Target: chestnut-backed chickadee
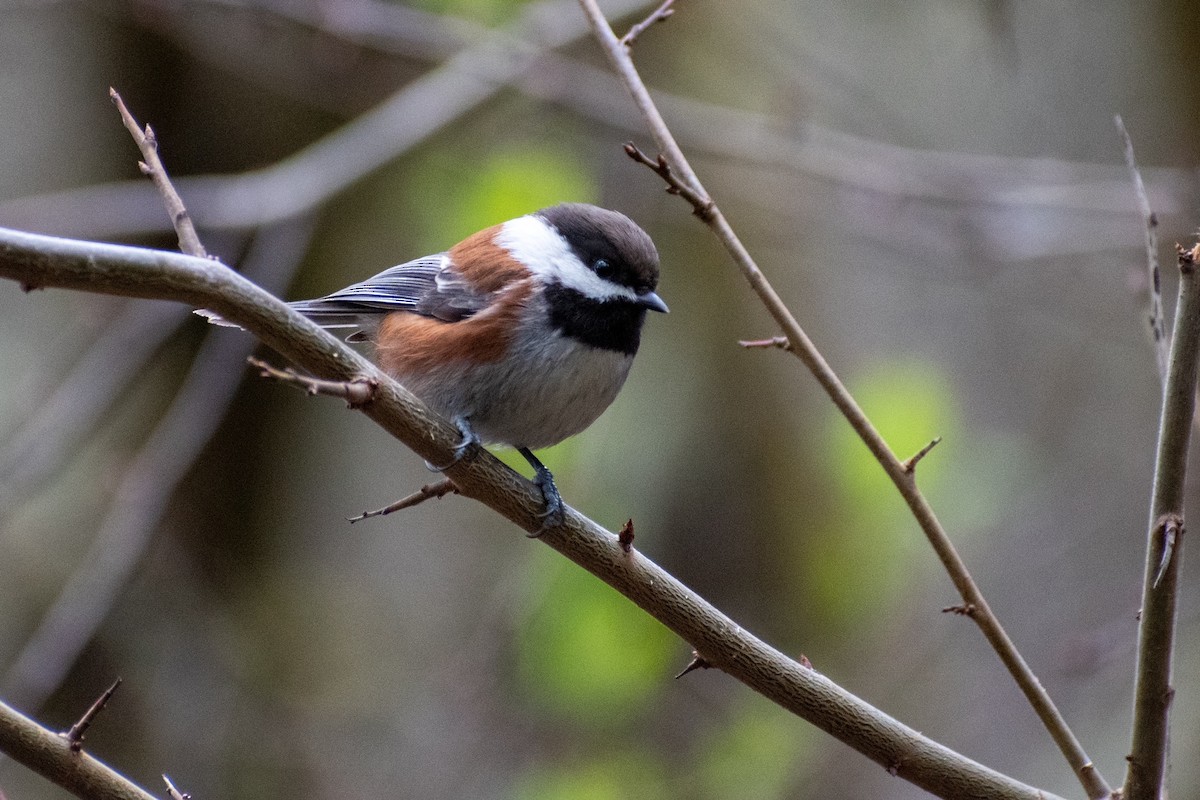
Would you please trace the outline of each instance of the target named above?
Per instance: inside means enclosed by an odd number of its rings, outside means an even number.
[[[667,313],[668,307],[655,292],[659,275],[657,250],[648,235],[625,215],[586,204],[565,203],[482,230],[444,252],[401,264],[325,297],[289,305],[324,328],[349,330],[348,342],[373,342],[380,367],[461,430],[462,439],[448,468],[475,445],[492,443],[515,447],[533,467],[545,502],[545,527],[561,522],[562,502],[551,473],[531,451],[553,445],[585,429],[613,402],[632,366],[647,309]]]

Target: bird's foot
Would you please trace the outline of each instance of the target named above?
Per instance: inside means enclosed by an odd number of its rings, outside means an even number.
[[[551,474],[548,470],[540,475],[536,476],[534,482],[541,490],[545,504],[545,508],[539,515],[543,522],[536,532],[526,534],[531,538],[538,538],[547,530],[561,525],[564,520],[564,505],[560,494],[555,484]]]
[[[472,448],[481,444],[481,440],[471,427],[466,417],[456,417],[453,422],[462,435],[462,439],[452,452],[452,458],[450,462],[440,467],[429,462],[425,462],[427,469],[432,472],[440,473],[460,462]]]
[[[544,510],[538,515],[542,521],[541,526],[535,531],[526,535],[531,538],[538,538],[549,529],[557,527],[562,524],[565,518],[564,513],[564,504],[553,478],[552,474],[528,448],[518,448],[518,452],[532,465],[535,471],[534,483],[541,491],[544,503]]]

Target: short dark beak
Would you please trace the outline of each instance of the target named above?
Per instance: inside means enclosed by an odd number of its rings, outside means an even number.
[[[654,292],[648,292],[637,296],[638,300],[641,305],[648,309],[664,313],[668,313],[669,309],[663,300]]]

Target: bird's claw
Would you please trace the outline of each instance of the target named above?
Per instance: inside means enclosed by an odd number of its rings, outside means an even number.
[[[546,531],[562,524],[564,520],[564,505],[560,494],[549,470],[539,471],[535,477],[534,482],[541,490],[545,506],[544,510],[538,514],[542,522],[537,530],[526,535],[530,538],[538,538]]]
[[[426,460],[425,465],[430,472],[440,473],[460,462],[469,452],[473,447],[482,444],[479,437],[474,431],[465,417],[452,420],[462,435],[461,441],[453,449],[451,461],[442,466],[435,465]]]

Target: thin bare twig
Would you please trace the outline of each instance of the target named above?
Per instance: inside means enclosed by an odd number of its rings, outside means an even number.
[[[768,339],[754,340],[739,340],[738,344],[744,348],[750,349],[763,348],[776,348],[786,350],[791,350],[791,343],[786,337],[776,336]]]
[[[149,123],[143,130],[127,108],[119,93],[110,87],[110,97],[117,107],[124,124],[141,151],[143,160],[138,164],[143,173],[149,177],[161,195],[176,231],[181,251],[197,257],[208,257],[207,252],[200,240],[184,203],[172,184],[157,151],[159,143]]]
[[[675,0],[663,0],[665,1],[643,20],[633,25],[625,35],[621,38],[620,43],[627,48],[631,48],[638,37],[654,24],[664,21],[674,13],[673,4]]]
[[[636,162],[646,166],[656,173],[668,184],[667,192],[682,197],[693,206],[693,213],[708,224],[712,225],[714,208],[714,204],[702,187],[685,181],[675,174],[665,157],[660,154],[656,159],[652,159],[631,142],[627,142],[624,146],[625,153]]]
[[[122,682],[121,678],[117,677],[114,682],[110,685],[71,728],[63,734],[67,741],[71,750],[75,752],[81,751],[84,738],[87,731],[93,723],[100,712],[104,710]]]
[[[961,616],[966,616],[970,617],[974,616],[976,609],[972,604],[964,603],[945,607],[941,609],[943,613],[950,613]]]
[[[1150,204],[1148,195],[1140,170],[1137,166],[1132,139],[1120,115],[1115,115],[1114,121],[1123,142],[1125,158],[1144,223],[1144,238],[1146,254],[1147,276],[1146,290],[1149,309],[1147,321],[1155,352],[1160,381],[1165,385],[1167,374],[1170,343],[1164,314],[1161,287],[1161,273],[1158,256],[1157,217]]]
[[[1169,710],[1173,694],[1171,681],[1181,549],[1187,457],[1196,405],[1197,365],[1200,355],[1200,243],[1189,250],[1178,249],[1180,281],[1166,385],[1164,389],[1150,517],[1140,623],[1132,741],[1123,793],[1126,800],[1156,800],[1161,796],[1169,743]]]
[[[881,465],[899,491],[939,557],[963,599],[975,609],[972,616],[1055,741],[1090,798],[1104,798],[1111,792],[1063,717],[990,608],[928,502],[918,488],[914,476],[896,456],[786,306],[704,188],[674,138],[635,67],[629,51],[616,36],[595,0],[578,0],[602,48],[641,111],[661,152],[655,161],[627,145],[625,152],[660,175],[671,189],[683,195],[719,238],[792,346],[790,351],[804,363]]]
[[[459,493],[458,489],[452,480],[447,478],[432,484],[424,485],[417,491],[385,507],[371,511],[366,511],[359,515],[348,519],[351,524],[366,519],[379,516],[383,516],[418,505],[428,500],[442,497],[450,493]]]
[[[348,407],[356,409],[364,406],[373,400],[378,384],[368,377],[355,378],[349,381],[329,381],[302,375],[291,368],[279,369],[258,358],[251,356],[246,359],[248,363],[258,369],[261,377],[272,379],[286,384],[299,387],[312,396],[322,395],[341,398],[346,401]]]

